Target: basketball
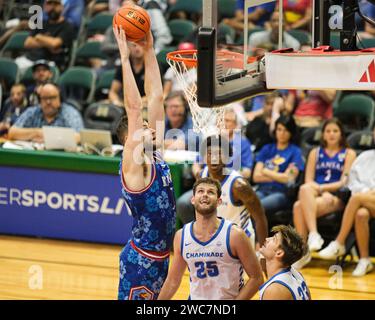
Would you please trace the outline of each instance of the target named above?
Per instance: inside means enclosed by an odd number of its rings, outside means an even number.
[[[150,18],[146,10],[139,6],[133,5],[125,5],[118,10],[114,16],[113,21],[113,26],[121,26],[125,31],[126,36],[128,41],[137,42],[145,37],[150,28]]]

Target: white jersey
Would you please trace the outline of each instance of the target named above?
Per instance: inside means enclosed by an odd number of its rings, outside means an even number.
[[[243,177],[236,171],[232,169],[230,174],[225,176],[224,180],[221,183],[222,193],[221,197],[222,201],[221,205],[218,206],[217,211],[217,216],[228,220],[236,224],[245,231],[246,234],[251,240],[252,245],[255,246],[255,233],[250,216],[250,214],[245,206],[241,203],[235,203],[233,199],[232,188],[233,184],[237,179]],[[201,173],[201,177],[204,178],[209,176],[207,165]]]
[[[222,218],[220,225],[217,231],[209,241],[203,243],[194,237],[193,228],[194,222],[187,224],[183,227],[181,242],[181,255],[186,262],[190,273],[190,300],[225,300],[234,299],[238,294],[243,285],[243,268],[238,258],[234,257],[231,252],[229,240],[232,223]]]
[[[309,300],[311,299],[308,288],[304,279],[301,273],[300,273],[295,269],[291,267],[286,269],[285,269],[280,272],[276,274],[260,287],[260,300],[262,300],[264,293],[268,286],[274,283],[280,284],[286,287],[290,291],[292,295],[294,300]]]

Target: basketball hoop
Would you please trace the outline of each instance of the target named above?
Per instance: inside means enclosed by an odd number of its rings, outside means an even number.
[[[179,83],[183,89],[185,97],[188,102],[191,111],[193,123],[193,130],[198,133],[201,133],[205,136],[215,134],[224,128],[224,115],[225,107],[203,108],[198,105],[197,98],[197,85],[196,78],[197,74],[196,70],[197,66],[197,50],[179,50],[167,54],[167,62],[173,70],[177,78]],[[242,69],[244,63],[242,54],[225,50],[221,50],[217,52],[217,59],[220,72],[220,78],[230,74],[232,69]],[[187,75],[195,72],[195,81],[189,84],[189,77]]]

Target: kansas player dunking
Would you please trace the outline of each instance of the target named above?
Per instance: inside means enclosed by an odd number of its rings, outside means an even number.
[[[305,176],[305,183],[301,186],[299,194],[299,199],[294,206],[294,224],[297,231],[307,243],[310,251],[316,251],[320,250],[324,242],[317,230],[317,218],[338,210],[342,210],[345,204],[335,193],[346,184],[346,179],[356,155],[353,149],[348,148],[343,127],[339,120],[332,118],[324,123],[322,130],[322,134],[321,145],[310,152],[307,162]],[[301,268],[311,260],[310,252],[307,252],[306,256],[293,266],[296,268]]]
[[[272,231],[274,233],[273,237],[267,238],[265,243],[259,251],[266,260],[267,273],[270,279],[260,287],[260,300],[311,300],[311,294],[303,275],[290,266],[302,257],[307,249],[304,244],[303,240],[291,226],[280,225],[273,228]]]
[[[190,274],[190,294],[189,299],[196,300],[214,300],[249,299],[256,293],[263,280],[261,269],[254,251],[244,231],[229,221],[222,218],[217,218],[217,208],[221,201],[221,186],[217,180],[208,177],[199,179],[194,183],[192,200],[196,213],[196,221],[187,224],[177,232],[174,241],[174,255],[171,268],[167,278],[159,295],[159,299],[171,299],[178,289],[187,266]],[[243,270],[249,275],[249,279],[245,284],[243,278]]]
[[[148,123],[142,120],[142,101],[132,71],[129,61],[129,54],[124,29],[113,28],[118,44],[121,57],[123,75],[124,101],[127,117],[123,117],[120,122],[117,131],[120,142],[124,143],[124,147],[120,170],[122,193],[133,217],[132,236],[120,254],[120,275],[118,293],[118,298],[122,300],[147,300],[156,299],[168,273],[169,253],[171,247],[175,224],[175,203],[173,186],[169,167],[163,160],[160,152],[155,150],[161,145],[164,133],[155,131],[158,123],[158,129],[163,129],[164,120],[163,95],[162,86],[158,64],[153,49],[153,41],[151,33],[149,32],[143,45],[145,49],[144,59],[145,65],[145,89],[148,100]]]

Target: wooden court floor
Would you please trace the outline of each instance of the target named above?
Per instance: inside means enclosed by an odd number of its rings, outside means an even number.
[[[0,235],[0,299],[103,299],[117,299],[118,268],[118,257],[121,247],[119,246],[41,239]],[[343,271],[332,266],[332,262],[322,261],[315,258],[309,266],[302,272],[310,288],[313,299],[325,300],[338,299],[356,299],[375,300],[375,272],[361,278],[352,278],[350,274],[356,264],[348,264]],[[175,299],[187,299],[189,288],[187,272]],[[258,299],[257,295],[254,299]]]

